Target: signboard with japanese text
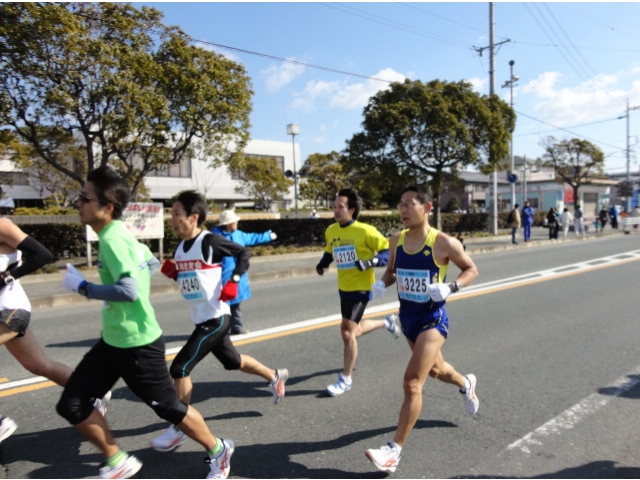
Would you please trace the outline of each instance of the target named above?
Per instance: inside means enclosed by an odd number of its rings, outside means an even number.
[[[136,202],[130,203],[124,211],[121,219],[137,239],[160,239],[164,238],[164,218],[163,205],[160,203],[145,203]],[[87,241],[98,241],[98,237],[91,227],[87,225],[86,230]]]

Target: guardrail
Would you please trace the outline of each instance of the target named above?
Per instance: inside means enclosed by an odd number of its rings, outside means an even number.
[[[626,235],[627,234],[632,233],[626,229],[629,227],[633,227],[633,229],[638,229],[638,225],[640,225],[640,217],[627,217],[623,219],[624,227],[623,229]]]

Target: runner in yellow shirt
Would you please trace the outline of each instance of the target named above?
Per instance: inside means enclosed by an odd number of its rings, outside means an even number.
[[[371,297],[371,288],[376,279],[371,267],[387,265],[389,246],[388,240],[374,227],[357,221],[361,207],[361,201],[355,191],[349,188],[345,188],[339,191],[334,203],[334,217],[336,222],[328,227],[325,232],[326,245],[324,254],[316,269],[319,275],[323,275],[324,271],[335,260],[338,273],[338,284],[342,313],[341,334],[344,345],[344,366],[335,383],[327,387],[326,392],[332,396],[341,395],[352,387],[352,374],[358,352],[357,337],[384,327],[397,339],[399,335],[399,328],[393,315],[381,320],[362,320],[363,313]]]

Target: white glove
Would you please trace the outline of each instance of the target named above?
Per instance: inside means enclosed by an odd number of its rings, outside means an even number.
[[[434,302],[440,302],[445,301],[447,297],[451,294],[451,289],[449,284],[441,283],[434,284],[427,285],[426,292]]]
[[[63,287],[71,292],[78,293],[80,287],[87,284],[87,282],[84,276],[72,265],[68,263],[66,264],[67,272],[63,280]]]
[[[386,289],[385,283],[382,280],[378,280],[373,284],[371,292],[372,292],[372,297],[373,299],[382,297],[385,293]]]
[[[276,239],[277,238],[277,234],[273,232],[271,232],[270,235],[270,237],[272,241]]]

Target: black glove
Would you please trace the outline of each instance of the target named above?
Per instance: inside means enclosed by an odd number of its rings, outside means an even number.
[[[322,262],[321,262],[316,265],[316,270],[318,274],[318,275],[322,276],[324,273],[324,268],[322,264]]]
[[[359,260],[355,262],[355,264],[356,268],[360,271],[364,271],[377,265],[379,261],[376,257],[375,257],[368,260]]]

